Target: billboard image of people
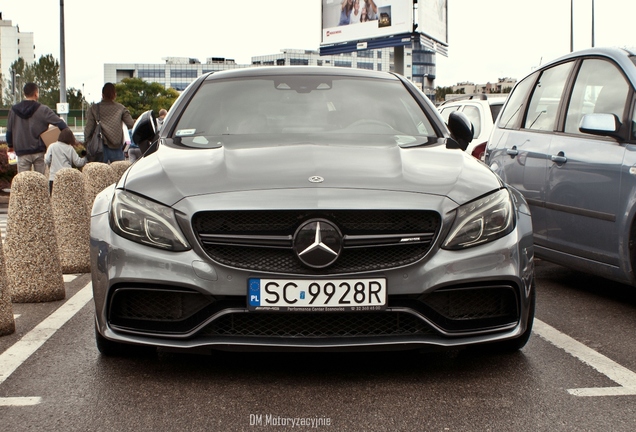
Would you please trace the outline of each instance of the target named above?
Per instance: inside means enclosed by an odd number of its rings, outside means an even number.
[[[361,41],[385,36],[389,36],[411,32],[413,27],[413,0],[322,0],[322,39],[321,44],[326,45],[354,41]]]

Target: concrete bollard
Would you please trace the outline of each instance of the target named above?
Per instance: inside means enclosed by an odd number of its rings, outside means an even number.
[[[26,171],[17,174],[12,181],[7,218],[6,238],[4,248],[7,278],[11,287],[12,301],[20,303],[56,301],[65,298],[65,287],[58,252],[47,178],[39,172]]]
[[[81,273],[90,273],[90,220],[86,206],[84,181],[84,177],[80,171],[72,168],[64,168],[56,173],[52,191],[51,202],[56,233],[61,267],[64,274]]]
[[[97,195],[104,189],[117,181],[117,175],[110,165],[99,162],[93,162],[85,165],[82,171],[85,181],[86,202],[89,216],[92,210],[93,203]]]
[[[110,164],[111,168],[115,171],[116,175],[117,181],[119,181],[124,173],[131,165],[132,164],[128,161],[115,161]]]
[[[12,309],[10,287],[8,283],[5,266],[4,254],[0,246],[0,336],[11,334],[15,332],[15,322]]]

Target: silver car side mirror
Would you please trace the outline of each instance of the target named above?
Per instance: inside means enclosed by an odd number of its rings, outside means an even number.
[[[591,113],[583,116],[580,122],[579,129],[581,132],[595,135],[616,137],[614,138],[620,138],[619,132],[621,127],[621,123],[615,114],[597,113]]]

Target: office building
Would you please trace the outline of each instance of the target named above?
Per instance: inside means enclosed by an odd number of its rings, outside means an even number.
[[[221,57],[211,57],[202,62],[195,58],[169,57],[163,59],[165,63],[155,64],[104,64],[104,81],[117,83],[126,78],[139,78],[151,82],[158,82],[166,87],[182,91],[200,75],[213,71],[260,66],[293,66],[297,65],[356,68],[380,71],[395,71],[393,47],[373,50],[360,50],[352,53],[321,56],[317,50],[282,49],[279,53],[252,57],[250,64],[238,64],[234,60]],[[419,42],[404,48],[404,75],[416,84],[432,99],[434,95],[435,63],[435,53],[427,48],[420,46]]]
[[[32,32],[20,32],[19,26],[13,25],[11,20],[4,20],[0,11],[0,74],[1,78],[9,81],[13,78],[9,75],[11,65],[21,57],[24,59],[25,63],[31,63],[35,61],[35,54],[34,37]],[[18,90],[19,92],[19,77],[17,79]]]

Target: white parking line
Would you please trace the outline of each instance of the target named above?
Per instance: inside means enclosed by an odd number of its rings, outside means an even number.
[[[27,406],[36,405],[42,402],[40,397],[9,397],[7,398],[0,398],[0,406]]]
[[[0,355],[0,385],[20,366],[48,340],[59,329],[68,321],[92,299],[92,284],[89,283],[39,324],[25,335],[17,342]],[[5,406],[10,405],[15,406],[36,404],[40,402],[40,398],[28,397],[30,398],[0,398],[0,406]]]
[[[615,396],[636,395],[636,373],[622,366],[605,356],[595,351],[581,343],[539,320],[535,319],[533,329],[534,332],[547,341],[558,347],[587,364],[621,386],[617,387],[591,388],[568,389],[569,393],[576,396]]]
[[[76,274],[64,274],[63,277],[65,283],[68,282],[70,282],[77,278],[79,276]]]

